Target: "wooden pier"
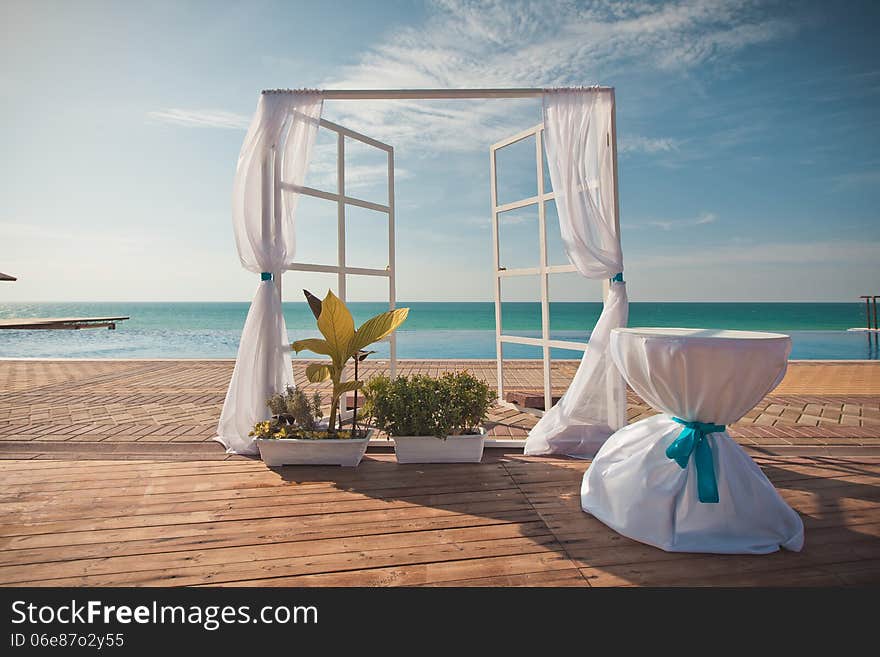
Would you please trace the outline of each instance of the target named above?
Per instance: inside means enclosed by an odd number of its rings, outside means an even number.
[[[81,318],[77,317],[59,318],[24,318],[0,319],[0,329],[25,329],[29,330],[40,329],[71,329],[102,328],[115,329],[117,323],[129,319],[128,315],[116,317],[89,317]]]

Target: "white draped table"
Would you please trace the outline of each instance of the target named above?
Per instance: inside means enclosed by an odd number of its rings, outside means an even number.
[[[757,465],[729,435],[724,427],[740,419],[783,379],[791,346],[790,337],[780,334],[738,331],[670,328],[620,328],[611,332],[611,356],[631,388],[661,414],[630,425],[614,433],[603,445],[584,476],[581,493],[582,508],[625,536],[668,551],[767,554],[782,548],[797,551],[803,546],[803,524],[798,514],[787,505]]]

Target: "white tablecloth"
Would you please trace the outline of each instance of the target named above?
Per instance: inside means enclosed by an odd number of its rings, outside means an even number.
[[[803,525],[799,516],[785,503],[760,469],[726,431],[709,434],[706,439],[711,449],[718,494],[717,504],[698,501],[697,470],[693,454],[684,469],[665,452],[685,427],[671,418],[726,426],[740,419],[783,379],[791,345],[789,336],[769,333],[691,329],[615,329],[611,339],[611,356],[631,387],[652,407],[665,413],[628,426],[613,434],[598,452],[584,477],[581,494],[582,508],[625,536],[670,551],[725,553],[768,553],[779,549],[800,550],[803,544]]]

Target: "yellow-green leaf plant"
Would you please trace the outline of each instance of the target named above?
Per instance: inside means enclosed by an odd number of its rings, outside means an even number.
[[[396,309],[379,314],[363,323],[359,328],[355,329],[352,315],[342,300],[329,290],[322,302],[304,290],[309,304],[317,318],[317,326],[323,337],[295,341],[290,345],[295,352],[308,351],[330,357],[330,362],[310,364],[305,371],[309,382],[316,383],[330,380],[333,386],[328,424],[328,431],[335,432],[340,397],[348,392],[359,390],[364,384],[359,380],[342,381],[343,372],[349,360],[356,357],[361,350],[389,335],[405,321],[409,312],[408,308]]]

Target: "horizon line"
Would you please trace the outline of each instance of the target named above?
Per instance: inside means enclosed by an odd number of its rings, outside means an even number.
[[[85,300],[22,300],[0,301],[0,306],[11,304],[43,304],[110,303],[119,304],[162,303],[167,304],[208,303],[252,303],[251,299],[226,300]],[[855,303],[860,305],[864,303],[859,297],[853,300],[698,300],[630,300],[629,304],[650,303],[756,303],[781,304],[786,303],[809,304]],[[495,304],[493,299],[486,300],[396,300],[395,305],[410,303],[454,303]],[[602,299],[577,301],[565,300],[550,301],[549,303],[602,303]],[[388,303],[388,299],[364,300],[358,300],[347,300],[346,303]],[[506,300],[501,304],[518,303],[540,304],[541,300]],[[289,300],[282,300],[282,304],[300,304],[307,305],[307,301]]]

